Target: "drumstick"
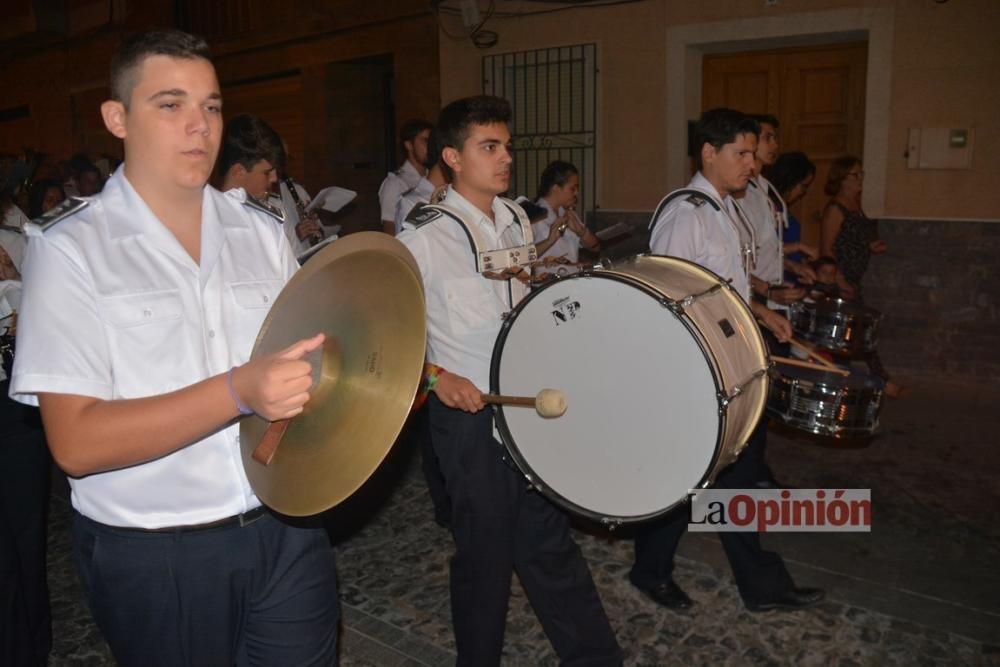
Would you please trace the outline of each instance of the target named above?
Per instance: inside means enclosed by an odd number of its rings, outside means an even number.
[[[482,394],[481,397],[484,402],[489,403],[505,405],[533,406],[539,415],[546,418],[553,418],[562,416],[566,412],[567,406],[565,396],[561,391],[553,389],[543,389],[534,397],[510,396],[494,394]]]
[[[850,375],[849,371],[835,366],[827,367],[806,361],[784,357],[771,355],[771,359],[777,363],[811,369],[815,370],[826,371],[846,376]]]
[[[792,337],[788,342],[793,346],[805,352],[808,356],[827,368],[841,370],[834,364],[820,355],[811,347]]]

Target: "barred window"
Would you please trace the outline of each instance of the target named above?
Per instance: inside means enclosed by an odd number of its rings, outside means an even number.
[[[565,160],[575,165],[580,173],[580,194],[578,208],[582,219],[587,220],[597,207],[596,196],[597,173],[596,158],[596,87],[598,74],[595,43],[486,56],[483,60],[483,92],[507,99],[512,107],[513,162],[510,194],[534,198],[542,171],[553,160]]]

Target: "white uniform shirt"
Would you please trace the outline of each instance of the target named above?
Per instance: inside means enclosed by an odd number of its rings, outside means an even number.
[[[10,204],[8,209],[4,213],[0,229],[0,245],[10,257],[16,269],[21,273],[26,247],[26,237],[14,230],[23,230],[23,226],[28,220],[22,211],[15,204]]]
[[[527,287],[517,280],[491,280],[477,273],[475,256],[465,231],[451,216],[441,216],[414,229],[405,229],[399,237],[417,260],[423,280],[427,305],[427,360],[448,371],[466,377],[483,392],[489,391],[489,372],[493,348],[505,315],[527,294]],[[521,227],[504,202],[494,197],[492,208],[496,224],[449,186],[448,192],[442,203],[461,212],[468,224],[476,226],[491,245],[480,250],[492,250],[530,244],[532,239],[522,239]]]
[[[720,201],[718,192],[699,171],[692,179],[688,187],[704,192],[723,206],[719,212],[709,202],[697,206],[685,196],[677,197],[666,206],[654,223],[650,241],[650,249],[653,254],[674,256],[689,260],[714,272],[724,279],[730,280],[734,289],[749,303],[750,290],[742,255],[740,233],[727,211],[731,197],[727,196]]]
[[[285,182],[279,181],[280,194],[280,205],[285,216],[283,228],[292,250],[296,256],[309,249],[311,245],[309,241],[303,241],[298,238],[296,228],[300,222],[297,207]],[[308,205],[311,199],[307,191],[297,183],[294,183],[296,191],[303,206]]]
[[[752,274],[770,284],[781,284],[783,276],[783,257],[781,236],[783,228],[782,221],[783,217],[767,193],[773,187],[762,175],[752,180],[739,204],[753,225],[756,233],[757,255],[756,267]]]
[[[538,259],[550,257],[564,257],[574,264],[578,261],[581,238],[573,231],[567,227],[561,237],[552,244]],[[556,212],[543,197],[534,202],[546,210],[546,218],[538,222],[532,223],[532,232],[535,239],[543,240],[547,238],[553,225],[558,218],[566,214],[566,210],[561,206]],[[576,273],[580,268],[573,266],[538,266],[535,273]]]
[[[242,188],[223,193],[206,186],[203,197],[201,263],[197,265],[167,228],[161,224],[126,179],[121,167],[85,208],[43,232],[31,224],[15,363],[10,393],[15,400],[36,405],[38,392],[91,396],[103,400],[130,399],[158,395],[183,388],[247,362],[261,324],[282,287],[298,266],[277,220],[246,207]],[[261,504],[250,489],[241,460],[236,422],[184,448],[147,463],[70,480],[73,506],[87,517],[110,525],[147,528],[205,523],[244,512]]]
[[[416,186],[422,176],[410,161],[406,160],[400,169],[388,173],[381,185],[378,193],[380,205],[381,219],[386,221],[395,220],[397,204],[404,193]]]
[[[407,216],[416,205],[428,203],[435,190],[434,185],[425,177],[421,177],[417,184],[412,188],[404,193],[397,204],[394,218],[395,222],[395,228],[397,236],[402,231],[404,222]]]

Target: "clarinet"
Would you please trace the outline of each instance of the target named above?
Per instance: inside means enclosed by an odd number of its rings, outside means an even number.
[[[286,176],[281,179],[286,186],[295,205],[298,214],[299,222],[303,222],[307,217],[305,206],[301,200],[298,193],[293,180],[290,176]],[[322,235],[311,235],[307,240],[310,246],[314,246],[322,240]]]

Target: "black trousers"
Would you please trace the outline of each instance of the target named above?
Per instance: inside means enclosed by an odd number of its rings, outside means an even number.
[[[117,662],[125,667],[247,665],[336,665],[339,607],[333,550],[323,529],[290,527],[268,513],[251,524],[187,532],[155,533],[109,527],[76,514],[74,524],[74,560],[92,613]]]
[[[46,529],[50,487],[51,462],[37,409],[16,403],[7,397],[8,383],[4,380],[0,385],[0,512],[0,665],[15,667],[45,666],[52,643],[50,607],[46,575]]]
[[[492,414],[488,409],[472,414],[448,408],[433,394],[429,398],[432,441],[452,504],[452,530],[456,548],[450,571],[452,613],[460,666],[486,667],[500,664],[512,575],[515,570],[547,635],[563,665],[620,665],[623,658],[582,555],[570,534],[567,517],[539,494],[529,489],[522,475],[502,462],[502,446],[492,437]]]
[[[749,603],[766,601],[792,588],[794,584],[780,556],[761,547],[759,534],[755,532],[719,532],[719,536],[730,564],[742,598]],[[635,559],[629,578],[635,586],[646,589],[671,580],[674,566],[674,557],[681,538],[687,529],[691,509],[685,504],[664,517],[647,523],[638,528],[635,538]],[[767,419],[763,418],[756,428],[746,449],[736,462],[721,472],[713,488],[727,489],[752,488],[762,477],[760,453],[766,443]]]
[[[429,408],[426,402],[411,415],[406,425],[403,436],[420,453],[422,470],[434,510],[435,519],[439,524],[446,525],[450,524],[451,514],[451,504],[437,458],[432,446],[430,430]]]

